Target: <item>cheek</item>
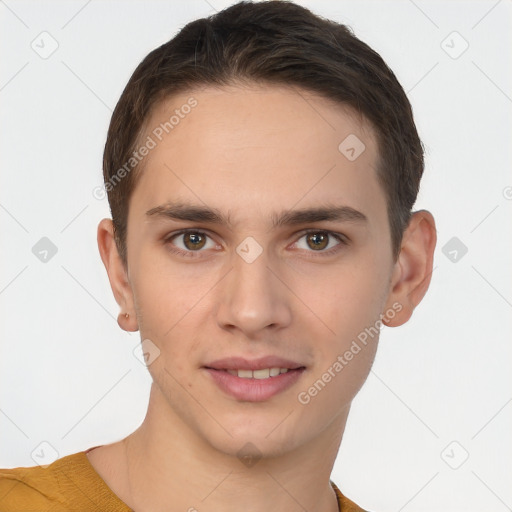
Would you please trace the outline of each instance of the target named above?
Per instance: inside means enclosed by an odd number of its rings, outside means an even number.
[[[137,270],[132,275],[132,287],[137,310],[141,340],[149,340],[159,349],[161,356],[148,368],[155,378],[159,374],[161,376],[154,380],[168,379],[168,375],[162,374],[164,367],[183,378],[191,361],[197,360],[196,354],[199,348],[200,331],[198,325],[204,325],[204,309],[206,305],[205,294],[216,283],[215,276],[210,273],[191,275],[169,264],[157,257],[150,257],[148,250],[148,259],[139,258]]]
[[[386,297],[388,275],[373,257],[360,257],[362,255],[358,254],[343,261],[338,265],[332,265],[324,268],[308,269],[302,273],[296,282],[299,286],[299,296],[304,299],[304,303],[317,317],[313,324],[319,329],[322,325],[324,334],[332,337],[341,343],[349,337],[356,336],[360,329],[373,324],[378,319]]]
[[[318,316],[311,316],[304,327],[317,342],[315,348],[317,355],[317,363],[312,370],[312,378],[321,380],[326,371],[331,371],[323,378],[330,381],[329,388],[336,389],[340,402],[355,395],[368,375],[376,353],[381,324],[380,319],[386,296],[388,274],[370,258],[358,258],[358,262],[351,265],[340,266],[337,271],[330,270],[329,279],[316,279],[317,287],[310,297],[315,297],[314,304],[311,308]],[[324,286],[317,286],[320,280]]]
[[[316,308],[322,320],[305,321],[304,327],[315,340],[315,363],[297,398],[298,402],[310,412],[312,417],[317,415],[327,422],[347,407],[363,385],[371,369],[377,349],[380,330],[380,316],[383,303],[383,290],[385,286],[385,278],[366,265],[359,270],[352,267],[351,272],[340,272],[331,278],[323,293],[317,295]]]
[[[185,284],[183,278],[179,279],[161,273],[148,270],[139,281],[135,279],[134,294],[136,298],[139,323],[140,339],[151,341],[142,341],[144,348],[144,342],[157,355],[147,368],[154,382],[163,390],[166,397],[174,404],[181,401],[187,402],[184,389],[192,389],[193,383],[189,370],[192,361],[196,361],[199,357],[197,353],[198,345],[197,319],[194,315],[198,308],[194,307],[202,297],[196,287],[183,291],[180,284]]]
[[[172,335],[181,322],[195,307],[200,301],[205,289],[212,283],[212,276],[205,273],[201,274],[193,271],[194,265],[170,265],[169,257],[162,248],[156,248],[147,243],[148,247],[134,251],[131,278],[132,288],[139,315],[142,319],[141,335],[152,336],[163,341]]]

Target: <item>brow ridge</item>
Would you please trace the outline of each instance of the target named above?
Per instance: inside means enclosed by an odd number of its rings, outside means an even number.
[[[270,216],[273,230],[279,227],[327,221],[356,222],[367,222],[367,218],[365,214],[349,206],[332,204],[330,205],[299,209],[286,210],[279,212],[272,212]],[[230,213],[226,216],[216,208],[211,208],[207,206],[193,205],[181,202],[168,203],[152,208],[146,212],[146,216],[160,218],[225,225],[233,228],[233,224]]]

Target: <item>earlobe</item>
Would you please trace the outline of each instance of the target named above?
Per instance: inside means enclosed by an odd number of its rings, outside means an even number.
[[[431,213],[425,210],[420,210],[412,215],[411,219],[402,239],[401,250],[395,265],[391,281],[390,290],[386,306],[386,312],[395,303],[400,304],[401,308],[392,318],[384,316],[383,323],[388,326],[399,326],[408,321],[417,305],[421,302],[430,284],[433,267],[433,256],[437,238],[434,218]]]
[[[133,332],[138,330],[136,319],[133,317],[131,317],[129,313],[125,313],[121,312],[118,315],[117,322],[118,324],[123,330]]]
[[[118,324],[123,330],[130,331],[137,331],[138,329],[134,307],[133,294],[125,266],[119,254],[115,240],[112,219],[105,218],[100,221],[97,232],[97,242],[101,258],[106,269],[111,287],[116,301],[121,308],[121,312],[118,316]]]

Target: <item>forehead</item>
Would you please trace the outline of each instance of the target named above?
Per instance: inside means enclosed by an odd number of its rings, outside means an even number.
[[[264,85],[197,88],[171,97],[155,106],[140,140],[152,139],[154,146],[142,162],[140,179],[131,200],[141,201],[149,208],[174,200],[207,205],[220,210],[250,211],[288,209],[298,204],[303,207],[321,202],[331,204],[340,203],[358,209],[385,209],[385,198],[376,176],[377,146],[372,126],[350,108],[297,88]]]

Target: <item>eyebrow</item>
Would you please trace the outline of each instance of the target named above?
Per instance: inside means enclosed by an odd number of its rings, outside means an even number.
[[[368,219],[363,213],[349,206],[337,205],[327,205],[329,206],[287,210],[277,213],[270,214],[273,229],[277,227],[311,223],[323,221],[330,221],[353,222],[365,223]],[[168,203],[152,208],[145,213],[149,217],[198,222],[225,225],[229,227],[233,226],[230,215],[225,216],[217,209],[205,206],[193,205],[182,203]]]

